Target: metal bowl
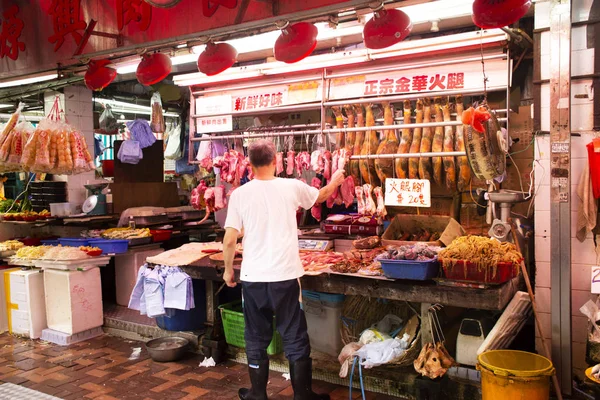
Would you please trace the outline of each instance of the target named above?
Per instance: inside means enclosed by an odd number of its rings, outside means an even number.
[[[161,362],[169,362],[176,361],[182,358],[188,350],[189,341],[187,339],[179,337],[165,337],[151,340],[146,343],[146,348],[150,356],[154,361]]]

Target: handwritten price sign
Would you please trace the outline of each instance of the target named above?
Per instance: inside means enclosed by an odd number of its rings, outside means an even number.
[[[596,294],[600,294],[600,267],[598,266],[593,266],[591,272],[591,293]]]
[[[387,206],[420,207],[431,207],[431,201],[430,180],[402,179],[386,179],[385,204]]]

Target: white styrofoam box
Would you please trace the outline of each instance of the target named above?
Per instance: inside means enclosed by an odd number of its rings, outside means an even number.
[[[550,235],[550,227],[551,223],[550,218],[550,211],[536,211],[535,214],[535,229],[534,229],[536,237],[542,237]]]
[[[535,236],[535,260],[538,262],[550,262],[551,258],[551,241],[550,236],[540,237]]]
[[[9,331],[14,334],[27,336],[32,339],[36,339],[41,337],[42,330],[46,328],[46,312],[44,304],[44,274],[38,269],[31,270],[12,270],[6,272],[5,279],[8,277],[8,288],[11,292],[7,296],[10,300],[10,304],[7,303]]]
[[[115,258],[115,273],[116,295],[116,301],[118,305],[127,307],[129,303],[129,300],[137,279],[137,275],[139,270],[145,263],[146,258],[158,255],[164,251],[159,248],[148,250],[131,250],[121,255],[117,255]]]
[[[547,288],[551,288],[551,268],[549,262],[542,262],[536,261],[536,273],[535,282],[536,288],[540,287]]]
[[[99,267],[85,271],[45,270],[46,308],[48,323],[48,328],[71,335],[102,326],[103,322],[102,293]]]

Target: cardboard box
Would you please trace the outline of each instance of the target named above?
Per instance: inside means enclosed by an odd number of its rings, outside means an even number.
[[[414,241],[402,241],[397,239],[403,234],[407,232],[413,234],[426,230],[432,233],[436,232],[440,232],[441,236],[439,240],[425,243],[433,246],[449,245],[456,237],[463,236],[465,232],[461,225],[453,218],[440,216],[433,216],[397,215],[393,220],[382,236],[382,243],[385,245],[394,245],[396,246],[419,243]]]

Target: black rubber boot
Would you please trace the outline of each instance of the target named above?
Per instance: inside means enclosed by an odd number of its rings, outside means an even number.
[[[312,391],[312,359],[308,358],[308,359],[299,360],[295,362],[290,362],[290,368],[291,380],[294,391],[294,400],[329,400],[331,396],[323,394],[317,394]]]
[[[248,368],[250,379],[252,387],[250,389],[244,388],[239,389],[238,394],[240,399],[245,400],[267,400],[267,390],[266,392],[269,374],[269,361],[267,360],[255,362],[249,361]]]

